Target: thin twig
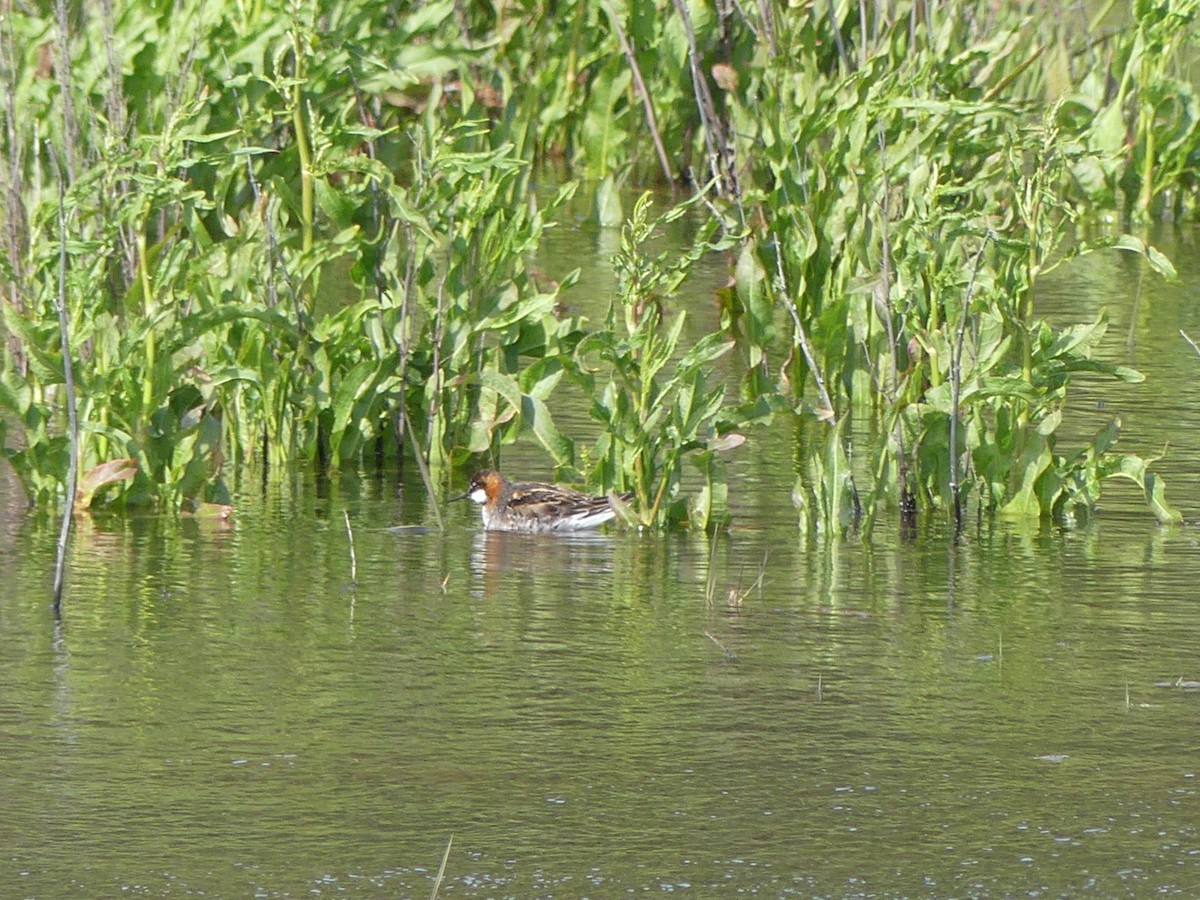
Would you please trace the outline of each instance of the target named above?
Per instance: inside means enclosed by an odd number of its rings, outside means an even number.
[[[761,590],[764,581],[766,568],[769,556],[769,551],[764,551],[764,555],[759,567],[758,575],[755,581],[745,590],[744,595],[748,595],[756,590]]]
[[[721,188],[721,193],[741,204],[741,193],[731,147],[724,126],[719,117],[701,65],[695,32],[686,0],[672,0],[682,23],[688,41],[690,70],[695,97],[707,148],[711,173]]]
[[[771,58],[778,56],[779,51],[775,32],[775,28],[771,0],[758,0],[759,11],[762,22],[763,29],[766,34]]]
[[[868,56],[868,52],[867,17],[865,0],[859,0],[859,20],[860,42],[860,61],[865,64]]]
[[[833,33],[839,56],[847,73],[853,70],[836,15],[835,0],[828,0],[827,8],[828,10],[830,27]]]
[[[708,560],[706,584],[706,603],[711,606],[714,601],[715,595],[717,574],[714,565],[714,558],[717,546],[717,542],[719,531],[715,528],[711,537]]]
[[[123,133],[125,128],[126,114],[126,103],[123,90],[123,77],[115,46],[113,1],[109,0],[100,0],[101,17],[103,28],[103,40],[107,65],[108,84],[106,94],[106,112],[109,120],[108,125],[111,134],[117,137],[122,150],[124,147]]]
[[[61,94],[64,132],[63,137],[67,178],[69,183],[75,183],[75,154],[78,143],[76,118],[71,90],[71,58],[69,44],[67,3],[63,0],[56,0],[55,9],[58,34],[58,60],[56,66]]]
[[[885,133],[881,127],[878,136],[882,165],[882,201],[881,205],[882,217],[882,275],[884,300],[885,322],[891,359],[890,374],[890,392],[889,401],[895,403],[899,392],[898,355],[898,347],[894,321],[895,311],[891,295],[892,281],[892,258],[890,234],[890,211],[889,204],[890,182],[886,159],[887,146]]]
[[[278,240],[269,207],[269,198],[263,194],[254,170],[255,152],[245,152],[246,180],[254,199],[254,207],[262,218],[267,248],[267,271],[265,281],[269,308],[275,309],[279,302],[277,282],[281,272],[291,300],[293,313],[299,333],[304,335],[304,323],[301,315],[299,295]],[[262,431],[262,482],[265,490],[271,467],[271,436],[269,423],[264,421]],[[242,138],[244,143],[247,133],[241,100],[237,90],[233,89],[239,124],[243,128]],[[271,352],[277,361],[281,356],[276,338],[272,337],[270,341]],[[277,431],[282,443],[285,432],[281,426]],[[249,146],[245,144],[244,149],[249,151]],[[232,66],[229,74],[232,78]]]
[[[7,303],[19,313],[24,311],[23,290],[28,232],[22,186],[26,135],[18,136],[18,119],[16,111],[16,55],[13,35],[12,16],[1,16],[0,21],[0,78],[4,93],[6,167],[0,168],[0,185],[3,189],[4,214],[3,219],[4,236],[3,241],[11,275],[6,281]],[[27,360],[23,346],[15,335],[6,334],[13,372],[23,377],[27,374]]]
[[[444,526],[440,511],[438,499],[435,493],[430,474],[423,455],[423,451],[418,442],[414,444],[414,456],[430,502],[430,507],[434,513],[439,530],[444,530]],[[401,403],[401,414],[406,432],[410,434],[414,433],[408,416],[406,404]]]
[[[62,169],[58,164],[52,145],[47,144],[58,174],[58,189],[59,197],[58,214],[60,243],[57,305],[67,408],[69,439],[69,458],[64,511],[57,544],[53,604],[55,619],[61,619],[62,596],[64,587],[67,549],[73,520],[78,468],[78,422],[71,353],[66,281],[68,261],[66,210],[66,191]]]
[[[836,416],[833,403],[827,390],[820,369],[817,364],[803,325],[799,317],[795,304],[788,291],[782,261],[779,238],[775,235],[774,244],[777,277],[783,304],[792,317],[797,341],[805,357],[811,374],[818,389],[829,416],[822,417],[831,425],[836,424]]]
[[[398,240],[398,230],[402,226],[405,239],[404,245],[407,249],[404,280],[400,292],[401,303],[400,316],[401,327],[398,339],[399,362],[397,370],[397,375],[403,390],[407,383],[407,367],[409,359],[410,321],[410,311],[414,303],[417,252],[414,238],[415,232],[411,223],[394,226],[392,240]],[[407,416],[401,415],[394,418],[398,461],[403,465],[403,451],[406,438],[411,439],[407,425]],[[421,453],[420,443],[416,443],[416,453]],[[402,392],[401,399],[402,407],[404,402]]]
[[[357,586],[357,568],[354,538],[348,511],[343,510],[344,519],[349,543],[349,550],[351,569],[351,583]]]
[[[1139,265],[1137,269],[1137,278],[1132,306],[1129,315],[1129,326],[1126,337],[1126,345],[1127,349],[1133,350],[1136,340],[1136,328],[1140,318],[1140,306],[1143,290],[1145,266]]]
[[[892,298],[892,249],[890,233],[890,181],[886,158],[887,150],[886,135],[881,127],[878,135],[880,150],[882,174],[882,274],[884,302],[884,312],[890,359],[890,385],[887,397],[892,410],[897,410],[900,384],[898,363],[899,347],[895,321],[895,308]],[[895,418],[894,436],[897,447],[897,476],[900,499],[902,522],[905,527],[915,527],[916,506],[914,493],[910,489],[908,475],[908,463],[901,416],[897,414]]]
[[[820,416],[832,427],[838,423],[832,400],[828,392],[820,369],[817,364],[795,304],[789,295],[782,263],[779,237],[775,235],[774,244],[778,286],[782,301],[793,319],[796,341],[803,352],[813,379],[819,390],[827,415]],[[854,510],[854,520],[856,524],[862,519],[862,505],[853,472],[848,470],[847,474]]]
[[[243,128],[242,138],[244,145],[247,183],[255,200],[255,205],[262,217],[267,244],[268,256],[268,269],[266,283],[269,307],[274,308],[278,303],[278,293],[276,281],[276,272],[282,271],[292,303],[293,311],[297,321],[297,328],[303,333],[303,322],[301,321],[299,293],[295,285],[283,255],[269,210],[269,199],[263,194],[254,169],[254,162],[256,155],[245,141],[245,137],[248,133],[239,93],[234,87],[232,93],[237,105],[238,124]],[[230,77],[232,78],[232,67],[230,67]]]
[[[950,448],[950,488],[954,506],[956,533],[962,529],[962,509],[960,489],[958,443],[958,426],[962,376],[961,363],[966,327],[968,322],[970,306],[977,277],[987,245],[994,235],[989,231],[985,236],[975,258],[973,269],[964,300],[951,363],[951,389]]]
[[[101,15],[108,81],[105,98],[106,112],[108,119],[103,158],[122,157],[128,148],[126,130],[128,118],[123,76],[116,46],[113,0],[100,0]],[[117,294],[123,294],[133,285],[137,277],[139,265],[137,230],[132,222],[125,221],[116,227],[116,256],[119,261],[122,281]],[[123,218],[115,212],[131,192],[131,180],[121,176],[112,184],[112,192],[104,197],[103,202],[112,205],[113,211],[107,215],[120,223]],[[165,232],[165,225],[160,220],[160,233]]]
[[[1194,341],[1180,328],[1180,333],[1183,337],[1198,354],[1200,354],[1200,346]]]
[[[438,894],[443,881],[449,855],[453,841],[453,834],[449,838],[435,881],[431,896],[431,900],[436,900]]]
[[[742,18],[743,23],[753,36],[756,43],[762,40],[763,35],[750,16],[740,0],[732,0],[733,7],[738,11]],[[771,56],[775,55],[774,47],[772,44],[771,51]],[[759,0],[761,7],[763,0]]]
[[[618,16],[611,3],[606,0],[604,8],[628,62],[636,91],[641,98],[647,124],[649,128],[664,177],[668,184],[672,184],[674,179],[659,129],[652,101],[642,75],[636,56]]]
[[[703,630],[703,634],[721,650],[727,661],[736,661],[737,657],[735,653],[727,648],[725,645],[708,630]]]
[[[372,177],[368,182],[372,203],[372,222],[375,226],[380,244],[390,225],[388,218],[383,213],[378,179]],[[353,68],[347,65],[341,71],[349,77],[354,92],[356,108],[360,122],[368,128],[377,129],[377,118],[367,108]],[[376,259],[373,273],[377,294],[383,295],[383,278],[382,274],[384,256],[381,252]],[[377,161],[377,152],[374,138],[368,138],[363,142],[368,158],[373,161]]]

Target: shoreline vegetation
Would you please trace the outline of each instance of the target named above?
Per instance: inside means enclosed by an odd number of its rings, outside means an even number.
[[[1200,197],[1200,106],[1186,66],[1197,56],[1199,0],[1133,0],[1132,4],[996,3],[985,0],[713,0],[366,3],[65,2],[0,8],[0,227],[5,355],[0,374],[0,445],[33,506],[49,510],[156,506],[170,511],[229,502],[232,472],[308,458],[315,467],[418,465],[432,497],[524,436],[542,446],[558,477],[596,493],[633,493],[622,514],[642,526],[718,527],[727,520],[725,455],[766,426],[795,428],[798,523],[805,534],[870,534],[881,518],[911,529],[920,518],[996,515],[1068,522],[1091,514],[1111,478],[1133,480],[1160,522],[1179,522],[1148,459],[1116,450],[1117,421],[1071,451],[1055,440],[1073,377],[1141,380],[1140,373],[1093,357],[1107,318],[1055,329],[1037,315],[1032,298],[1046,272],[1083,253],[1112,248],[1135,254],[1158,276],[1174,278],[1171,263],[1137,235],[1148,221],[1194,219]],[[593,322],[561,313],[576,275],[549,284],[528,262],[564,203],[590,190],[599,226],[619,230],[615,288],[605,318]],[[688,348],[679,345],[686,314],[672,298],[695,264],[712,253],[729,259],[729,286],[718,293],[722,328]],[[566,381],[589,396],[598,438],[581,446],[555,428],[550,397]],[[679,252],[652,254],[654,235],[685,216],[691,241]],[[552,198],[538,202],[530,174],[553,164],[571,176]],[[353,297],[333,305],[323,293],[333,270],[347,272]]]

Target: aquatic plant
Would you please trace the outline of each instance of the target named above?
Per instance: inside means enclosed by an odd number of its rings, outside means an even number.
[[[1195,23],[1200,12],[1198,0],[1138,0],[1130,5],[1130,25],[1113,44],[1104,63],[1081,77],[1064,110],[1095,154],[1080,163],[1077,172],[1079,185],[1093,198],[1104,200],[1123,195],[1129,215],[1142,219],[1182,218],[1188,208],[1194,208],[1200,181],[1200,106],[1193,81],[1187,75],[1188,60],[1197,46]],[[1089,46],[1089,55],[1095,57],[1096,50]]]
[[[131,459],[137,475],[87,491],[85,505],[228,501],[227,465],[256,460],[269,467],[306,455],[323,468],[372,457],[397,459],[409,436],[421,461],[443,469],[450,458],[514,439],[521,425],[561,448],[542,402],[557,377],[551,365],[534,378],[526,363],[549,352],[571,325],[554,316],[557,286],[538,286],[524,266],[547,220],[526,194],[526,164],[476,122],[445,126],[436,117],[409,122],[394,138],[411,148],[403,181],[374,152],[382,134],[352,94],[329,106],[315,103],[337,81],[348,52],[318,53],[313,21],[294,9],[229,57],[220,97],[180,76],[182,94],[173,106],[151,97],[138,112],[155,131],[125,136],[95,117],[76,123],[77,139],[96,155],[78,154],[61,206],[36,183],[20,199],[32,233],[5,255],[10,296],[3,311],[10,339],[0,398],[19,434],[3,445],[32,503],[51,503],[61,491],[65,446],[61,401],[62,367],[54,352],[58,237],[52,223],[65,211],[72,264],[68,284],[82,428],[80,465],[84,471]],[[322,290],[322,275],[335,268],[348,271],[359,296],[332,303]],[[35,103],[9,81],[9,97]],[[362,28],[361,9],[341,27]],[[200,17],[216,31],[228,22]],[[548,208],[571,195],[567,184]],[[47,24],[24,19],[33,34]]]
[[[272,467],[303,457],[320,467],[418,462],[432,490],[462,462],[531,435],[563,475],[584,475],[594,489],[634,491],[630,515],[641,524],[720,522],[725,484],[720,454],[743,428],[785,410],[824,423],[819,439],[797,428],[797,501],[809,530],[870,529],[886,509],[962,516],[968,502],[1001,515],[1070,517],[1092,507],[1106,478],[1134,478],[1160,519],[1176,519],[1142,458],[1113,451],[1113,427],[1072,452],[1055,441],[1071,378],[1139,376],[1094,358],[1105,319],[1057,329],[1036,317],[1036,286],[1049,270],[1083,249],[1066,231],[1094,203],[1135,216],[1186,215],[1197,207],[1198,116],[1179,59],[1193,45],[1199,0],[1137,0],[1127,27],[1096,37],[1094,22],[1071,27],[1055,11],[967,1],[831,2],[788,16],[775,4],[533,2],[511,5],[440,2],[386,9],[357,0],[325,9],[295,1],[230,6],[185,2],[7,11],[0,21],[5,361],[0,377],[0,445],[34,503],[61,501],[69,461],[57,309],[59,256],[68,250],[67,302],[77,376],[83,505],[225,501],[243,463]],[[558,303],[574,276],[554,285],[534,277],[526,262],[574,185],[539,203],[530,187],[531,163],[561,160],[593,180],[603,221],[622,227],[617,290],[603,324],[564,319]],[[657,221],[689,216],[700,234],[682,254],[647,255],[656,223],[644,198],[622,215],[618,187],[647,175],[691,183],[693,199]],[[721,293],[722,329],[682,347],[685,319],[670,297],[697,258],[729,251],[732,285]],[[601,436],[586,452],[559,432],[550,411],[564,377],[588,390]],[[1128,237],[1122,245],[1169,275],[1155,251]],[[694,465],[700,488],[687,511],[685,465]]]
[[[613,260],[620,283],[602,328],[588,333],[575,348],[572,372],[592,400],[591,414],[603,426],[589,458],[588,485],[596,490],[634,493],[627,512],[639,525],[650,526],[689,520],[686,500],[678,494],[685,460],[691,458],[703,476],[703,487],[690,510],[693,523],[705,528],[724,519],[727,487],[719,453],[741,443],[742,437],[732,430],[743,422],[718,421],[726,411],[724,382],[715,377],[711,365],[734,347],[720,331],[706,334],[684,351],[680,346],[687,311],[673,311],[669,301],[697,261],[706,254],[734,246],[739,235],[714,217],[706,217],[686,254],[649,256],[645,246],[658,229],[690,211],[698,200],[678,204],[657,219],[651,218],[652,195],[641,196],[621,232],[620,250]]]
[[[753,89],[754,107],[734,105],[740,134],[755,141],[766,232],[753,246],[758,265],[738,266],[741,277],[762,280],[792,321],[790,354],[784,362],[797,404],[831,426],[825,440],[805,444],[795,496],[806,530],[871,529],[882,510],[894,506],[909,525],[921,510],[946,509],[961,524],[967,498],[976,497],[981,509],[1008,515],[1064,518],[1093,507],[1106,476],[1135,477],[1155,514],[1166,521],[1178,520],[1140,458],[1113,453],[1109,429],[1076,454],[1056,451],[1055,436],[1071,377],[1088,372],[1137,381],[1138,373],[1096,360],[1092,352],[1104,331],[1104,320],[1059,330],[1034,315],[1035,286],[1048,271],[1086,248],[1066,241],[1067,229],[1080,213],[1070,199],[1071,174],[1090,151],[1063,131],[1061,104],[1051,105],[1037,122],[1013,101],[987,98],[977,80],[982,70],[1008,84],[1030,65],[1016,28],[973,44],[960,57],[942,52],[957,31],[973,25],[948,19],[941,30],[904,20],[877,23],[872,37],[847,44],[834,65],[822,65],[816,54],[791,69],[763,68]],[[776,324],[761,305],[745,308],[741,324],[747,339],[767,347]],[[819,43],[820,25],[810,20],[794,23],[786,37],[790,46]],[[1142,248],[1146,260],[1170,276],[1170,267],[1151,248]],[[752,369],[748,388],[760,391],[761,373]],[[871,461],[856,471],[852,458]]]

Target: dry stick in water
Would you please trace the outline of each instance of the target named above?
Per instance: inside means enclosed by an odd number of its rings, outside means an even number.
[[[447,844],[435,881],[431,896],[431,900],[435,900],[438,894],[443,881],[450,851],[453,843],[453,833]]]
[[[1194,341],[1180,328],[1180,334],[1197,353],[1200,354],[1200,346]]]
[[[706,601],[708,605],[712,606],[715,596],[717,575],[714,563],[714,558],[717,547],[717,542],[719,531],[714,528],[710,543],[708,559],[708,568],[706,580]]]
[[[434,513],[439,530],[444,530],[442,518],[429,471],[423,456],[419,444],[414,443],[414,456],[430,501],[430,506]],[[401,409],[401,414],[405,430],[410,435],[414,433],[408,415],[406,407],[402,404]]]
[[[741,194],[731,150],[724,127],[717,114],[714,102],[702,69],[693,25],[685,0],[672,0],[683,25],[689,48],[688,58],[698,112],[702,123],[712,176],[720,186],[722,195],[732,198],[740,204]]]
[[[791,315],[795,329],[796,338],[799,343],[828,414],[825,418],[831,425],[836,423],[833,403],[827,391],[821,372],[817,365],[803,325],[799,317],[794,303],[789,294],[783,268],[779,237],[775,235],[774,245],[777,276],[783,303]]]
[[[75,149],[77,145],[77,124],[71,91],[71,60],[68,37],[68,12],[65,0],[56,0],[55,6],[58,34],[57,48],[58,52],[57,71],[61,96],[63,113],[65,164],[69,183],[75,183]]]
[[[56,619],[60,619],[65,576],[66,554],[73,518],[77,478],[78,456],[78,429],[76,399],[74,387],[66,290],[67,262],[67,233],[65,203],[65,188],[62,171],[57,162],[52,145],[47,144],[58,175],[59,206],[58,211],[60,244],[57,306],[67,405],[70,453],[66,489],[66,503],[58,540],[55,572],[53,609]]]
[[[1135,345],[1136,326],[1140,318],[1139,313],[1142,294],[1145,266],[1139,264],[1133,302],[1129,317],[1129,326],[1126,337],[1126,348],[1132,350]]]
[[[13,35],[11,16],[0,17],[0,82],[4,95],[4,137],[7,143],[6,171],[0,171],[0,185],[3,189],[3,244],[11,274],[6,280],[7,296],[0,303],[6,302],[19,313],[24,311],[23,292],[20,288],[25,279],[25,258],[28,241],[28,232],[23,195],[23,165],[25,135],[18,136],[16,105],[16,54]],[[23,376],[27,373],[27,362],[24,349],[15,337],[8,335],[8,349],[11,355],[13,371]]]
[[[414,230],[411,223],[397,223],[397,228],[404,228],[405,246],[409,248],[406,261],[404,279],[401,292],[400,322],[407,323],[411,321],[410,316],[415,288],[416,264],[416,252],[414,248]],[[410,329],[406,326],[400,329],[398,348],[400,356],[397,375],[402,388],[407,382],[407,367],[410,353],[409,346]],[[406,439],[412,440],[408,427],[407,416],[402,414],[395,419],[396,440],[398,457],[402,465],[404,444]],[[420,445],[416,444],[416,453],[420,454]]]
[[[773,235],[776,266],[779,289],[783,303],[791,315],[794,325],[796,338],[808,364],[810,372],[818,388],[828,415],[823,417],[831,426],[836,425],[836,416],[832,400],[827,390],[824,379],[817,364],[795,304],[789,295],[782,263],[781,245],[778,235]],[[856,519],[861,517],[861,503],[853,473],[849,473],[849,481]]]
[[[604,7],[630,67],[635,87],[642,101],[646,120],[651,132],[656,151],[665,180],[669,183],[674,183],[670,165],[659,130],[653,105],[644,81],[632,47],[617,15],[610,2],[605,2]]]
[[[351,567],[351,583],[357,586],[357,568],[354,538],[348,511],[343,510],[345,523],[349,544],[349,551]]]
[[[976,255],[973,269],[964,300],[951,363],[951,411],[949,440],[950,444],[950,486],[954,507],[956,534],[962,530],[962,508],[959,477],[958,428],[961,382],[961,364],[965,333],[969,315],[969,310],[976,280],[988,242],[994,237],[990,230],[986,235]]]
[[[890,355],[890,385],[887,398],[894,409],[899,395],[898,342],[894,319],[895,309],[891,296],[892,280],[892,258],[890,236],[890,182],[886,163],[883,167],[882,231],[882,273],[884,301],[884,315]],[[894,435],[898,447],[897,464],[902,520],[904,526],[915,527],[916,508],[915,499],[909,487],[908,476],[908,464],[901,417],[897,414]],[[881,156],[886,162],[886,137],[881,128],[878,136]]]

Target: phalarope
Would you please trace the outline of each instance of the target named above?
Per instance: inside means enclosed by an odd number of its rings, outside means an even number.
[[[616,513],[606,497],[589,495],[572,489],[543,483],[511,483],[495,470],[483,470],[473,476],[466,492],[452,500],[470,499],[481,506],[484,530],[535,533],[585,530],[595,527],[614,518]],[[625,494],[622,499],[632,499],[632,494]]]

